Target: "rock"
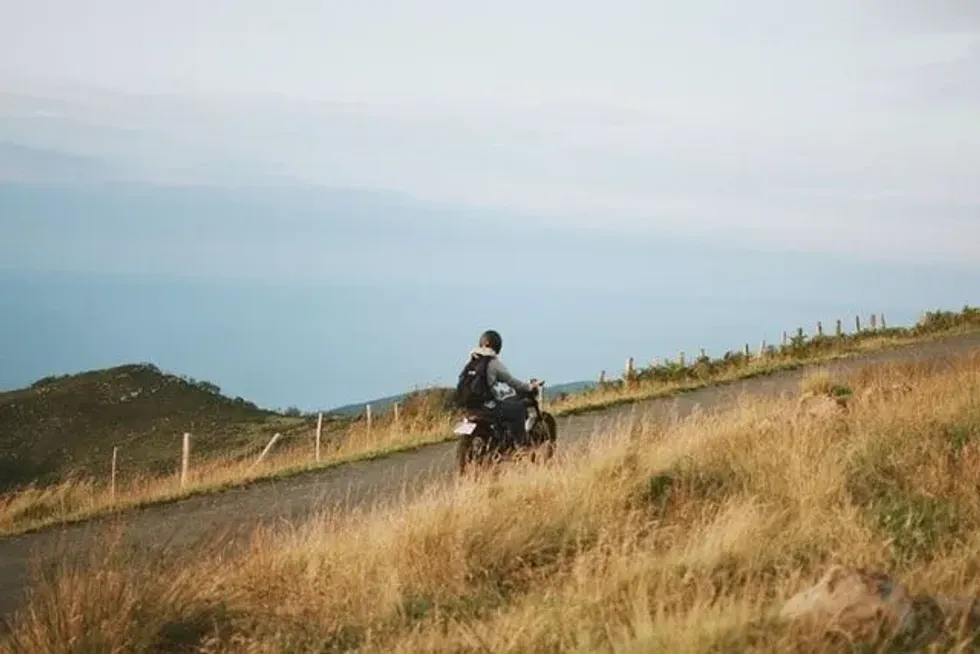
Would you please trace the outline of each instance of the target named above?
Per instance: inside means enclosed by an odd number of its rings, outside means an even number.
[[[915,628],[915,611],[913,607],[913,599],[905,586],[890,579],[887,575],[860,570],[852,570],[836,564],[828,570],[816,585],[799,593],[788,600],[782,608],[779,615],[783,619],[805,623],[829,629],[843,629],[849,632],[871,630],[875,631],[883,622],[896,632],[908,632]]]
[[[936,633],[944,624],[954,630],[962,624],[972,631],[980,627],[980,604],[972,597],[912,595],[906,586],[882,573],[835,565],[828,570],[816,585],[797,594],[786,602],[779,613],[780,618],[828,630],[842,630],[853,635],[877,635],[881,626],[893,636],[914,638]]]

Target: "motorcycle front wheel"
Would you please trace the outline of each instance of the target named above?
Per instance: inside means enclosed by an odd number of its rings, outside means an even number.
[[[557,436],[554,418],[549,414],[544,414],[542,418],[533,426],[532,431],[529,435],[531,443],[531,461],[535,463],[539,461],[549,461],[554,456]]]

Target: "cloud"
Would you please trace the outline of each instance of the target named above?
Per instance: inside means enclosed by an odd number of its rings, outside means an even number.
[[[29,147],[0,141],[0,182],[65,182],[69,183],[100,182],[111,178],[118,173],[108,161],[98,157],[69,155],[56,151]]]
[[[19,6],[0,32],[0,59],[22,62],[21,89],[37,89],[45,76],[74,80],[74,86],[0,96],[0,140],[110,160],[126,179],[155,182],[263,185],[271,178],[340,187],[393,190],[442,204],[497,207],[545,224],[712,235],[723,234],[749,245],[911,258],[968,257],[980,199],[980,130],[974,109],[980,97],[980,26],[977,5],[963,1],[791,4],[768,1],[661,6],[638,2],[503,2],[479,4],[441,1],[412,6],[373,2],[329,6],[293,0],[283,10],[249,0],[160,4],[145,12],[129,3],[105,0],[86,9],[41,0]]]

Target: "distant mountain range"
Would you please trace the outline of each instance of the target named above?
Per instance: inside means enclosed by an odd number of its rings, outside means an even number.
[[[412,393],[402,393],[358,403],[349,404],[329,410],[329,413],[342,416],[355,416],[364,412],[366,405],[370,404],[374,413],[382,413],[391,409],[394,404],[402,401]],[[595,382],[585,381],[576,381],[550,386],[546,386],[544,392],[545,400],[552,399],[563,393],[578,393],[595,386]]]

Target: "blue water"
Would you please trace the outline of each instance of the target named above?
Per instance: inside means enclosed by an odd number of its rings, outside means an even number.
[[[556,383],[597,378],[601,369],[617,375],[630,355],[640,363],[705,347],[712,354],[779,339],[781,332],[801,326],[811,332],[819,319],[829,331],[838,317],[851,329],[855,314],[884,313],[891,324],[912,324],[923,310],[980,303],[980,268],[873,263],[813,254],[752,252],[719,242],[688,242],[662,235],[548,228],[535,221],[492,212],[454,211],[367,194],[336,194],[307,189],[194,189],[141,186],[29,186],[0,184],[0,389],[18,388],[44,376],[142,361],[218,384],[227,395],[240,395],[267,407],[329,408],[452,380],[481,330],[494,326],[504,334],[504,360],[516,374]]]
[[[138,361],[150,361],[165,369],[218,383],[227,394],[244,396],[268,407],[326,408],[451,380],[478,332],[491,324],[504,332],[504,359],[517,374],[558,382],[595,378],[602,369],[618,373],[628,355],[643,361],[704,347],[715,354],[748,341],[754,349],[764,337],[773,343],[783,330],[802,326],[810,332],[818,319],[830,330],[839,316],[850,329],[855,313],[883,312],[892,324],[914,322],[921,308],[961,306],[972,298],[947,284],[905,293],[869,288],[870,281],[850,287],[843,297],[759,299],[749,286],[741,298],[718,298],[680,282],[673,297],[629,293],[511,288],[468,295],[460,289],[266,285],[113,276],[45,273],[27,276],[9,273],[0,276],[0,388],[20,387],[40,377]]]

